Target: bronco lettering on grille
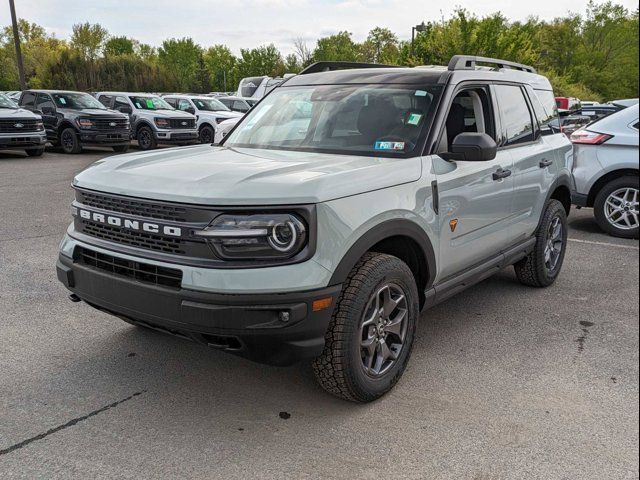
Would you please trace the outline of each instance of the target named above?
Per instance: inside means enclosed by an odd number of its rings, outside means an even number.
[[[97,223],[104,224],[129,230],[160,234],[175,237],[182,237],[182,229],[178,227],[158,224],[156,223],[133,220],[112,215],[99,213],[78,208],[74,210],[74,214],[83,219]]]

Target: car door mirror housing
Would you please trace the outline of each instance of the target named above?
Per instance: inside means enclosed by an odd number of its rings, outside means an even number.
[[[46,115],[55,115],[56,111],[55,112],[55,108],[48,106],[43,106],[41,110],[42,113]]]
[[[132,109],[131,107],[127,105],[122,105],[124,106],[120,106],[116,109],[120,112],[124,114],[130,114],[132,113]]]
[[[196,111],[195,108],[190,106],[191,107],[187,107],[184,111],[193,115],[197,112]]]
[[[451,152],[444,153],[439,156],[446,160],[469,161],[487,161],[495,159],[497,154],[497,144],[490,136],[485,133],[465,132],[456,136],[451,147]]]

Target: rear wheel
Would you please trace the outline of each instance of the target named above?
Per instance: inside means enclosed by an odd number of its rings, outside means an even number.
[[[153,132],[150,127],[143,126],[138,130],[137,137],[138,144],[141,150],[151,150],[157,148],[157,142],[155,136]]]
[[[209,125],[205,125],[200,129],[199,134],[199,140],[201,144],[209,144],[213,143],[215,134],[214,129],[210,126]]]
[[[536,241],[533,252],[527,257],[521,260],[514,265],[515,272],[520,282],[528,286],[545,287],[552,285],[559,274],[564,260],[568,235],[567,218],[565,208],[558,200],[550,200],[547,205],[542,218],[541,223],[536,234]]]
[[[594,204],[594,214],[596,221],[601,229],[610,235],[625,238],[639,238],[639,178],[634,176],[625,176],[611,181],[602,188],[596,197]]]
[[[71,154],[78,154],[82,152],[82,147],[76,131],[72,128],[68,127],[63,130],[60,135],[60,145],[64,153]]]
[[[338,300],[326,334],[324,351],[313,363],[313,370],[320,385],[328,392],[343,399],[358,402],[369,402],[381,397],[395,385],[403,373],[411,354],[419,311],[418,292],[412,272],[404,262],[390,255],[368,252],[351,271]]]
[[[39,157],[43,155],[45,151],[45,148],[37,148],[35,149],[30,149],[26,150],[27,155],[30,157]]]

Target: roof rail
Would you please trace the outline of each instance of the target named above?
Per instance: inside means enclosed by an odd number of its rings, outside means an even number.
[[[452,71],[463,70],[474,70],[477,63],[493,64],[500,68],[509,68],[531,73],[536,73],[536,69],[530,66],[504,60],[478,56],[456,55],[451,58],[451,59],[448,65],[448,70]]]
[[[392,65],[368,63],[352,62],[326,61],[319,61],[307,67],[298,74],[302,75],[314,73],[348,69],[371,68],[399,68],[399,65]]]

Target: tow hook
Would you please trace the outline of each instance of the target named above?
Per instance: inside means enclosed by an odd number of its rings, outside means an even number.
[[[74,293],[73,293],[69,295],[69,300],[70,300],[75,303],[80,302],[81,302],[81,298]]]

